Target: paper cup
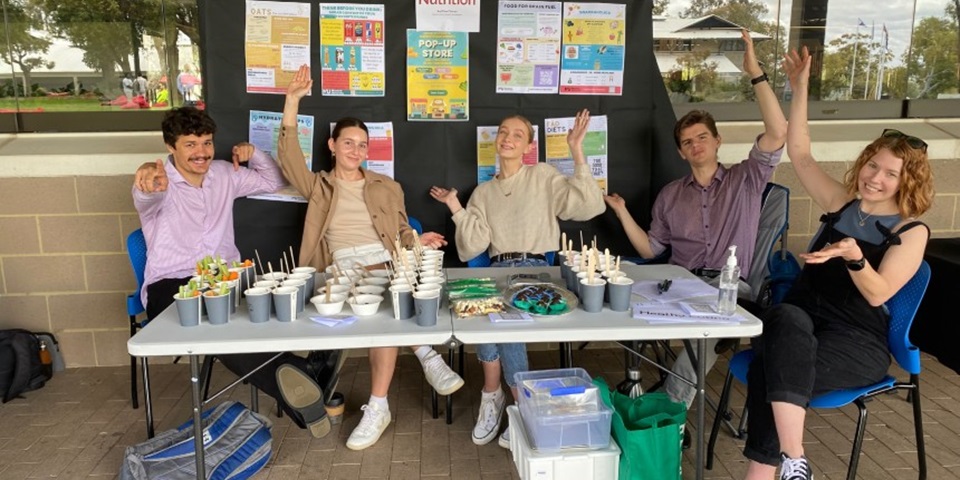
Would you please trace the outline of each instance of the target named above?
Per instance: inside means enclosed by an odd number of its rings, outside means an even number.
[[[232,297],[228,294],[215,296],[204,294],[203,300],[208,313],[208,319],[211,325],[219,325],[226,324],[229,319],[232,302]]]
[[[179,298],[179,294],[175,294],[174,298],[179,316],[181,326],[189,327],[192,326],[198,326],[200,322],[201,312],[201,297],[199,296],[184,298]]]
[[[287,274],[284,272],[268,272],[260,276],[260,280],[268,280],[281,281],[287,278]]]
[[[605,289],[606,281],[598,276],[596,276],[591,284],[587,278],[581,280],[581,296],[580,294],[581,305],[585,311],[592,313],[596,313],[601,311],[603,306],[603,296]]]
[[[415,310],[413,300],[413,292],[409,285],[392,285],[389,290],[391,295],[394,317],[396,319],[408,319],[414,316]]]
[[[307,295],[304,297],[309,297],[309,294],[313,293],[317,287],[315,281],[315,273],[306,271],[297,272],[297,270],[304,269],[311,269],[316,270],[312,267],[298,267],[289,275],[288,279],[300,279],[306,281],[306,289]]]
[[[282,322],[291,322],[297,317],[297,308],[298,304],[297,295],[299,292],[299,288],[290,286],[283,286],[276,288],[273,292],[273,298],[278,320]]]
[[[244,292],[251,323],[263,323],[268,321],[270,317],[272,298],[270,289],[262,287],[253,287]]]
[[[308,291],[306,288],[306,281],[301,279],[288,279],[283,281],[281,285],[287,287],[294,287],[298,288],[297,301],[297,316],[304,311],[306,299],[308,295]]]
[[[632,286],[635,281],[625,276],[616,276],[608,281],[607,288],[609,295],[609,305],[611,310],[616,311],[629,311]]]
[[[419,292],[436,292],[437,295],[439,295],[442,289],[442,285],[438,284],[424,284],[422,283],[416,286],[416,290]]]
[[[431,327],[437,325],[440,298],[439,291],[418,291],[413,294],[416,322],[420,327]]]

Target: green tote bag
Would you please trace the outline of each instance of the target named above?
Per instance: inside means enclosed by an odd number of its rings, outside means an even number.
[[[681,479],[682,429],[686,419],[686,406],[681,402],[672,402],[665,393],[658,392],[645,394],[636,398],[631,398],[616,391],[611,391],[605,381],[599,377],[593,380],[599,388],[604,402],[613,408],[612,427],[612,435],[622,450],[618,472],[621,480],[677,480]]]

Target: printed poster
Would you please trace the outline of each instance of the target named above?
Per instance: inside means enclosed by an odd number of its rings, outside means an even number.
[[[282,117],[282,113],[251,110],[249,116],[249,126],[248,141],[258,149],[269,154],[272,158],[277,159],[277,146]],[[314,117],[309,115],[298,115],[298,138],[301,148],[304,153],[307,168],[312,170],[313,141],[314,137]],[[286,185],[276,192],[248,197],[250,198],[305,203],[307,202],[291,185]]]
[[[491,180],[500,170],[500,166],[499,157],[496,151],[496,139],[499,126],[479,126],[477,129],[477,153],[478,175],[478,184]],[[534,135],[531,151],[522,157],[522,164],[527,165],[534,165],[538,163],[539,159],[539,125],[533,125]]]
[[[499,2],[498,19],[497,68],[496,93],[544,94],[556,94],[558,90],[560,66],[562,11],[561,2],[523,1]]]
[[[590,167],[592,175],[597,182],[603,192],[607,192],[608,186],[608,161],[607,148],[608,128],[606,116],[591,116],[582,146],[587,163]],[[573,159],[566,141],[567,133],[574,126],[575,117],[545,119],[545,152],[546,162],[554,166],[565,176],[572,176],[574,172]]]
[[[310,5],[306,3],[295,3],[260,1],[246,1],[245,40],[246,93],[285,94],[287,86],[301,65],[310,65]]]
[[[469,73],[468,36],[466,32],[418,31],[410,28],[407,32],[407,120],[442,121],[461,121],[469,119],[469,98],[468,83]]]
[[[384,5],[352,4],[334,4],[320,3],[320,34],[321,92],[323,96],[384,96],[385,88],[385,40]]]
[[[625,48],[625,5],[612,4],[564,2],[563,39],[559,93],[571,95],[622,95]]]
[[[452,1],[438,0],[417,0],[416,5],[416,29],[423,31],[447,31],[480,32],[480,0],[456,0]]]
[[[369,131],[368,138],[367,159],[360,164],[365,169],[393,178],[395,174],[394,137],[392,122],[364,122]],[[331,137],[336,123],[331,121],[330,126]]]

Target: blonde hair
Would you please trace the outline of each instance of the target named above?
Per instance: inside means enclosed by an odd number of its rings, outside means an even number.
[[[525,125],[528,135],[528,142],[533,144],[534,140],[534,130],[531,122],[527,118],[523,116],[518,114],[514,114],[506,117],[501,120],[500,125],[501,126],[508,120],[515,119],[521,121]]]
[[[887,149],[896,157],[902,159],[903,163],[900,174],[898,190],[895,197],[900,216],[904,218],[918,217],[931,208],[934,195],[933,178],[932,171],[926,151],[909,145],[905,137],[889,136],[878,138],[865,147],[858,157],[853,166],[846,172],[844,184],[849,194],[854,195],[858,194],[858,178],[860,169],[882,149]]]

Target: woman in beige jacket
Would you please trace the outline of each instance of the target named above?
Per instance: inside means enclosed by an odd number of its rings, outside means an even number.
[[[345,118],[338,121],[327,144],[334,158],[334,167],[328,172],[314,173],[308,169],[298,140],[297,121],[300,100],[312,89],[309,66],[303,65],[288,86],[278,142],[278,156],[284,176],[308,202],[299,263],[323,269],[332,264],[372,266],[389,261],[398,232],[403,245],[413,245],[414,237],[405,210],[403,193],[399,184],[388,177],[364,169],[360,166],[367,156],[368,130],[362,121],[352,118]],[[369,355],[371,370],[371,398],[362,408],[364,416],[347,440],[347,448],[361,450],[375,444],[391,421],[387,396],[399,351],[398,347],[370,348]],[[441,395],[451,395],[463,385],[463,380],[444,363],[441,356],[429,346],[411,347],[422,363],[427,380]],[[428,231],[420,239],[424,245],[437,248],[446,244],[442,235]]]

